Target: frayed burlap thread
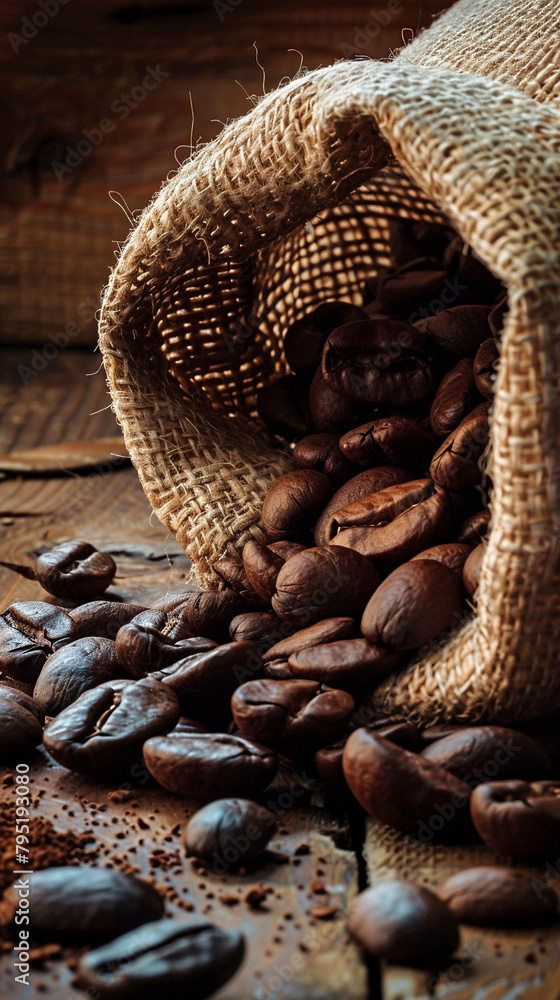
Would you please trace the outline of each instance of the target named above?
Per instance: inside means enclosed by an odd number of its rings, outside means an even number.
[[[392,216],[448,220],[508,288],[509,306],[492,415],[492,525],[474,615],[376,692],[372,711],[398,713],[426,724],[444,720],[508,722],[560,707],[560,578],[558,562],[560,531],[560,255],[560,127],[558,73],[548,42],[554,4],[463,0],[391,63],[343,62],[308,75],[265,97],[246,117],[231,125],[164,185],[129,238],[108,286],[101,321],[101,344],[115,409],[141,481],[155,511],[184,547],[203,586],[216,586],[211,563],[226,552],[239,550],[248,537],[259,537],[259,507],[272,478],[290,466],[255,416],[257,388],[286,371],[281,331],[313,304],[336,295],[359,303],[363,278],[387,262],[387,219]],[[508,31],[523,28],[524,77]],[[498,24],[509,42],[499,62],[492,48]],[[482,11],[479,34],[463,37],[461,24],[471,24]],[[543,51],[551,62],[549,77],[543,71]]]

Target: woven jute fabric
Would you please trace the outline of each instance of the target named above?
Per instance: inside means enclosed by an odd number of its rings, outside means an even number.
[[[508,288],[509,306],[492,415],[490,470],[493,482],[492,525],[478,593],[477,610],[435,649],[423,650],[413,665],[377,690],[373,707],[430,723],[444,719],[512,721],[560,706],[559,450],[560,306],[560,76],[556,0],[462,0],[391,62],[345,61],[301,77],[260,100],[249,114],[229,126],[164,183],[126,243],[106,291],[100,326],[100,340],[114,406],[140,479],[153,508],[187,553],[202,586],[217,586],[212,562],[261,534],[259,519],[261,501],[273,478],[290,467],[290,458],[277,449],[255,413],[256,390],[287,371],[281,341],[287,325],[318,303],[333,296],[360,303],[363,280],[388,263],[388,219],[398,216],[449,221]]]

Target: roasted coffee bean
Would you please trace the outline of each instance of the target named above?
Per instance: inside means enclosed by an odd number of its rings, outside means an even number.
[[[33,698],[47,716],[55,716],[75,701],[82,693],[103,683],[125,676],[126,672],[118,661],[115,644],[112,640],[94,637],[83,637],[63,647],[55,652],[47,659],[35,684]]]
[[[345,737],[333,743],[316,751],[314,760],[317,773],[320,780],[331,789],[338,792],[347,792],[347,787],[343,772],[342,761],[344,748],[346,741]]]
[[[492,336],[499,340],[502,334],[504,324],[509,308],[507,294],[497,305],[493,307],[488,317],[488,323]]]
[[[43,741],[46,749],[58,763],[81,774],[105,780],[129,774],[131,768],[139,759],[142,745],[149,737],[172,729],[180,715],[179,700],[170,688],[150,676],[133,683],[123,680],[109,681],[83,693],[74,703],[67,708],[45,729]]]
[[[175,726],[169,731],[168,735],[175,734],[209,733],[208,728],[203,724],[195,720],[185,716],[181,716]]]
[[[210,591],[189,595],[189,599],[181,608],[183,620],[193,636],[204,637],[219,642],[227,642],[229,634],[229,624],[231,619],[247,610],[247,605],[239,594],[228,590],[222,591]]]
[[[283,621],[273,612],[248,612],[234,617],[230,624],[230,636],[233,641],[251,641],[257,644],[260,651],[264,652],[292,632],[293,628]]]
[[[90,636],[115,640],[117,633],[121,627],[127,624],[139,614],[147,610],[145,607],[130,604],[99,600],[84,604],[68,612],[69,617],[74,621],[73,637],[77,639]]]
[[[168,594],[154,602],[149,610],[162,612],[166,615],[180,615],[189,605],[199,591],[188,591],[183,593]],[[144,617],[138,621],[151,627],[158,627],[156,621],[166,621],[166,618],[149,620]]]
[[[316,368],[320,362],[323,346],[329,334],[342,324],[366,318],[364,310],[347,302],[339,301],[326,301],[289,327],[284,336],[284,350],[288,364],[294,373],[304,373],[312,367]]]
[[[20,700],[7,693],[11,690],[0,685],[0,757],[15,755],[24,756],[33,751],[42,742],[42,726],[35,713],[30,710],[24,700],[27,696],[23,695]]]
[[[88,952],[80,958],[74,982],[89,995],[104,1000],[152,1000],[156,996],[163,995],[168,1000],[203,1000],[231,978],[241,963],[244,953],[244,939],[238,930],[225,931],[208,923],[193,923],[175,919],[146,923],[141,929],[117,938],[105,946]]]
[[[293,453],[294,462],[297,469],[310,469],[321,472],[337,483],[348,480],[359,472],[359,467],[347,458],[342,452],[339,446],[339,434],[320,433],[304,438],[297,443]]]
[[[307,546],[300,543],[287,540],[280,540],[271,543],[267,546],[273,554],[280,556],[285,561],[293,555],[297,554],[305,549]]]
[[[339,488],[329,501],[317,520],[314,531],[315,545],[326,545],[334,533],[331,529],[331,519],[336,512],[351,503],[371,494],[406,481],[410,480],[411,474],[402,469],[393,467],[379,467],[372,469],[366,470],[359,474]]]
[[[31,684],[35,682],[47,657],[60,645],[74,638],[74,623],[65,610],[43,602],[18,602],[8,607],[0,616],[0,668],[7,676],[19,681]]]
[[[16,702],[33,715],[42,726],[45,720],[44,714],[29,694],[15,688],[6,686],[4,683],[0,682],[0,697],[7,699],[12,702]]]
[[[106,939],[137,927],[146,922],[163,917],[163,900],[153,887],[145,881],[116,870],[82,865],[78,867],[66,866],[34,871],[31,877],[32,886],[29,895],[30,931],[33,937],[47,937],[51,940],[71,940],[89,943],[93,940]],[[16,882],[5,891],[0,906],[0,925],[4,927],[12,926],[21,901]]]
[[[216,644],[212,639],[192,636],[186,626],[184,618],[165,620],[166,616],[160,613],[149,612],[121,628],[116,638],[116,654],[125,673],[136,678],[144,676],[149,673],[160,670],[186,657],[215,648]],[[157,621],[156,614],[161,614],[164,620],[160,624],[152,627],[142,624],[141,618],[148,620],[150,614],[154,615],[153,621]]]
[[[236,558],[227,556],[222,558],[213,564],[213,569],[223,583],[238,593],[250,607],[261,608],[263,604],[262,599],[258,597],[249,583],[242,561]]]
[[[315,428],[311,414],[309,401],[310,381],[306,375],[286,375],[260,389],[257,394],[257,409],[260,416],[270,430],[287,441],[296,441],[314,432]]]
[[[226,728],[231,718],[230,707],[231,696],[237,687],[249,678],[262,676],[263,665],[254,643],[244,641],[225,644],[208,651],[185,658],[151,675],[173,691],[179,700],[182,713],[217,729]]]
[[[488,533],[490,520],[490,512],[488,507],[473,514],[464,521],[460,526],[457,533],[457,542],[471,546],[475,548]]]
[[[433,432],[438,438],[445,438],[452,433],[472,410],[474,405],[476,396],[473,372],[473,363],[471,359],[465,358],[459,362],[442,380],[432,403],[430,414],[430,425]]]
[[[207,860],[215,874],[221,874],[228,868],[233,866],[238,867],[254,860],[262,854],[276,830],[276,817],[271,811],[248,799],[236,798],[225,798],[210,803],[194,814],[183,831],[183,840],[187,855]]]
[[[363,421],[370,415],[371,406],[365,406],[357,400],[350,398],[344,398],[332,389],[323,375],[320,366],[314,376],[309,391],[309,406],[312,420],[315,427],[319,432],[340,434]],[[383,415],[380,411],[379,416]]]
[[[340,438],[340,450],[351,462],[365,467],[393,465],[422,470],[428,466],[435,449],[435,443],[431,434],[417,422],[409,418],[393,416],[372,421],[364,424],[348,432]]]
[[[472,550],[470,545],[455,543],[443,543],[443,544],[426,549],[414,556],[410,561],[413,562],[420,560],[430,560],[438,562],[451,569],[462,579],[463,569],[464,565]]]
[[[359,894],[348,909],[348,929],[352,937],[372,956],[394,963],[419,967],[436,966],[445,961],[458,947],[460,940],[459,930],[456,919],[446,904],[428,889],[415,883],[402,880],[388,880],[372,887]]]
[[[243,563],[247,578],[252,588],[265,604],[269,605],[275,590],[276,578],[285,561],[282,557],[272,552],[266,545],[254,540],[249,540],[243,548]]]
[[[496,380],[499,358],[499,347],[495,340],[491,337],[484,341],[479,348],[475,357],[473,366],[474,380],[477,390],[488,400],[492,400],[494,393],[494,384]]]
[[[380,580],[379,572],[365,557],[354,551],[333,545],[307,549],[289,559],[281,569],[277,579],[277,591],[272,600],[273,611],[283,620],[302,628],[334,616],[353,617],[359,616]]]
[[[375,723],[371,724],[367,727],[379,737],[389,740],[404,749],[416,753],[422,749],[421,736],[417,727],[410,723],[406,722],[393,722],[380,725],[378,719]]]
[[[273,780],[278,767],[278,760],[275,753],[268,748],[240,736],[222,733],[177,734],[153,737],[144,744],[143,751],[145,763],[149,772],[162,787],[175,794],[204,802],[230,795],[248,797],[258,794]]]
[[[463,726],[455,732],[428,745],[422,752],[424,757],[438,764],[472,786],[492,780],[516,779],[530,781],[549,778],[551,774],[551,762],[546,751],[528,736],[508,728],[496,726]]]
[[[490,782],[480,785],[474,789],[471,800],[471,814],[473,823],[479,835],[492,850],[500,854],[514,858],[543,859],[556,859],[560,852],[560,783],[551,781],[529,783],[517,780]]]
[[[432,300],[439,300],[446,289],[449,278],[447,272],[440,266],[434,266],[433,258],[421,256],[394,270],[385,272],[381,277],[377,287],[377,303],[385,314],[396,315],[412,323],[421,314],[421,310],[429,307]]]
[[[490,310],[488,306],[474,305],[458,305],[421,320],[416,321],[415,326],[422,331],[437,348],[442,360],[448,364],[454,364],[466,357],[473,358],[482,342],[488,337],[489,331],[488,321]]]
[[[454,518],[453,505],[446,490],[439,487],[427,479],[420,479],[390,487],[353,502],[335,513],[330,520],[331,546],[348,548],[374,560],[375,565],[385,570],[404,562],[422,550],[444,541]]]
[[[243,735],[271,747],[280,747],[284,753],[297,755],[316,749],[342,734],[349,718],[354,709],[354,702],[349,693],[325,687],[313,681],[264,679],[259,681],[250,681],[238,688],[233,696],[231,705],[234,720]]]
[[[277,659],[269,662],[264,665],[263,674],[264,678],[275,680],[283,680],[294,679],[289,665],[288,660]]]
[[[463,568],[463,582],[468,595],[472,598],[477,590],[480,578],[482,563],[486,549],[486,545],[481,543],[472,551],[467,559]]]
[[[60,544],[37,558],[35,568],[38,580],[46,591],[56,597],[76,601],[88,600],[105,591],[111,584],[116,572],[116,563],[108,553],[98,551],[88,541],[74,540]]]
[[[330,642],[329,644],[303,649],[290,655],[288,663],[293,678],[311,680],[352,693],[376,686],[380,681],[399,666],[402,658],[400,654],[369,643],[366,639],[359,638]]]
[[[459,621],[463,610],[463,598],[460,580],[457,573],[442,563],[431,560],[418,560],[401,565],[387,577],[372,596],[365,609],[361,623],[362,634],[372,643],[396,650],[412,650],[432,641]]]
[[[361,728],[351,734],[345,747],[343,761],[344,774],[349,788],[365,810],[377,820],[402,831],[416,834],[420,840],[446,839],[468,826],[468,803],[471,791],[468,785],[436,764],[427,760],[420,754],[412,753],[377,735],[369,729]]]
[[[342,325],[330,335],[324,347],[321,367],[322,377],[333,391],[354,401],[371,405],[405,405],[417,403],[431,397],[437,382],[437,372],[430,355],[427,338],[408,323],[390,319],[370,320]]]
[[[447,879],[437,890],[440,897],[448,906],[459,922],[483,926],[520,928],[547,925],[556,919],[558,908],[558,898],[554,890],[544,885],[535,891],[534,881],[528,873],[517,869],[502,867],[485,866],[464,870]]]
[[[481,472],[478,462],[488,443],[489,434],[488,413],[488,403],[483,403],[478,405],[446,439],[434,455],[429,472],[435,484],[450,490],[461,491],[477,485],[481,480]]]
[[[465,725],[442,724],[431,726],[422,730],[420,734],[422,745],[421,749],[437,741],[464,731]]]
[[[354,619],[347,617],[323,619],[316,624],[301,630],[283,639],[270,648],[263,656],[263,662],[268,662],[282,658],[288,658],[293,654],[312,647],[334,642],[338,640],[351,638],[355,634],[356,626]]]
[[[332,493],[332,487],[329,478],[322,473],[309,470],[299,470],[285,474],[275,481],[264,499],[261,518],[263,527],[271,541],[284,539],[297,540],[306,538],[320,511],[324,508]]]

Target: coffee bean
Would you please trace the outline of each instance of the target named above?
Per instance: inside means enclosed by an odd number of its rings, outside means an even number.
[[[323,375],[319,366],[312,380],[309,392],[309,405],[311,417],[316,429],[321,432],[340,434],[366,419],[368,415],[367,410],[371,410],[371,407],[366,407],[357,400],[343,397],[333,390]]]
[[[263,605],[262,599],[256,594],[250,585],[241,559],[226,556],[217,561],[213,565],[213,570],[226,585],[240,595],[249,607],[261,608]]]
[[[268,544],[267,548],[276,555],[280,556],[285,561],[293,555],[297,554],[305,549],[307,546],[300,543],[287,540],[280,540],[269,544]]]
[[[357,552],[334,545],[310,548],[290,558],[281,569],[277,579],[277,591],[272,600],[273,611],[283,620],[301,628],[335,616],[356,618],[360,614],[379,582],[379,573],[369,560]]]
[[[393,416],[379,419],[363,424],[344,434],[340,439],[340,450],[349,460],[359,466],[402,466],[413,469],[424,470],[429,464],[435,449],[435,443],[431,434],[421,425],[410,418]]]
[[[397,650],[412,650],[432,641],[459,621],[463,610],[463,598],[460,580],[456,572],[441,563],[430,560],[420,560],[403,564],[391,573],[371,597],[362,617],[361,632],[371,643]]]
[[[312,647],[334,642],[338,640],[351,638],[355,634],[356,626],[354,619],[347,617],[337,617],[323,620],[309,627],[296,632],[281,640],[269,649],[263,656],[263,662],[267,663],[276,659],[289,657],[293,654]]]
[[[35,568],[38,580],[45,590],[56,597],[77,601],[88,600],[105,591],[111,584],[116,572],[116,564],[108,553],[97,551],[94,546],[87,542],[78,539],[60,544],[37,558]]]
[[[338,641],[301,650],[290,655],[288,663],[293,678],[310,680],[353,693],[377,686],[382,679],[397,669],[402,659],[401,654],[369,643],[366,639],[359,638]]]
[[[454,431],[466,416],[472,411],[475,400],[475,389],[473,371],[473,363],[471,359],[465,358],[458,363],[442,380],[432,403],[430,414],[430,425],[433,432],[438,438],[445,438]]]
[[[237,641],[247,640],[256,643],[263,652],[279,641],[292,631],[292,627],[283,622],[274,612],[247,612],[233,618],[230,624],[230,636],[232,640]]]
[[[513,779],[532,781],[549,778],[551,774],[551,762],[546,751],[528,736],[508,728],[496,726],[464,726],[428,745],[422,752],[423,756],[444,768],[473,787],[490,779],[502,780]]]
[[[90,602],[68,611],[68,615],[74,623],[73,637],[77,639],[90,636],[115,640],[117,633],[121,627],[128,623],[140,613],[146,611],[144,607],[130,604],[99,600]]]
[[[489,434],[488,413],[488,403],[483,403],[478,405],[446,439],[435,453],[429,470],[434,483],[449,490],[461,491],[477,485],[481,481],[482,475],[478,462],[488,443]]]
[[[125,676],[125,671],[119,663],[114,642],[108,639],[93,637],[84,637],[68,644],[55,652],[47,659],[35,684],[33,698],[47,716],[55,716],[70,705],[85,691],[105,682]]]
[[[42,726],[35,713],[29,710],[24,700],[26,696],[24,694],[20,700],[7,693],[11,690],[0,685],[0,757],[15,755],[22,757],[32,752],[42,742]]]
[[[146,923],[141,929],[117,938],[105,946],[88,952],[80,958],[74,984],[101,1000],[150,1000],[161,994],[168,1000],[203,1000],[231,978],[241,963],[244,953],[244,940],[240,932],[233,930],[225,931],[207,923],[192,923],[175,919]]]
[[[502,855],[517,858],[540,859],[556,859],[560,852],[560,783],[551,781],[529,783],[516,780],[483,783],[474,789],[471,799],[471,814],[473,823],[479,835],[492,850]]]
[[[31,684],[35,682],[48,655],[52,653],[58,644],[71,641],[74,637],[74,623],[65,610],[42,602],[19,602],[8,607],[0,616],[0,668],[7,676],[19,681]]]
[[[298,755],[316,749],[344,732],[348,720],[354,709],[354,702],[351,696],[346,692],[325,687],[313,681],[264,679],[259,681],[250,681],[238,688],[232,698],[232,711],[235,722],[244,736],[274,748],[278,747],[288,755]]]
[[[329,334],[343,323],[364,319],[366,315],[362,309],[349,303],[335,300],[322,303],[314,310],[288,327],[284,336],[284,350],[288,364],[294,373],[303,373],[311,367],[315,367],[320,363],[323,346]]]
[[[250,800],[238,798],[227,798],[214,801],[195,813],[184,829],[183,838],[187,856],[194,856],[215,863],[211,866],[216,873],[220,874],[229,867],[243,865],[254,860],[261,855],[276,830],[276,819],[274,813]]]
[[[318,778],[329,788],[340,793],[348,791],[344,776],[342,763],[344,746],[346,742],[346,737],[345,737],[325,747],[321,747],[316,751],[314,760]]]
[[[50,940],[64,939],[87,943],[108,938],[140,926],[148,921],[159,919],[163,914],[163,900],[153,887],[143,880],[116,870],[82,865],[78,867],[68,866],[34,871],[31,877],[31,890],[29,895],[30,913],[29,929],[33,937],[46,937]],[[7,928],[13,925],[20,902],[17,882],[5,891],[0,906],[0,925]]]
[[[310,379],[305,375],[286,375],[260,389],[257,394],[257,409],[261,418],[272,432],[288,441],[296,441],[314,432],[315,428],[310,412],[309,395]]]
[[[275,590],[276,579],[281,568],[284,564],[285,560],[271,551],[266,545],[254,540],[249,540],[243,548],[243,563],[247,578],[252,588],[266,605],[269,605]]]
[[[15,688],[6,686],[4,683],[0,682],[0,697],[19,704],[27,711],[33,715],[42,726],[45,720],[45,715],[29,694]]]
[[[277,659],[269,662],[264,665],[263,676],[265,678],[275,680],[287,680],[294,679],[287,659]]]
[[[432,560],[440,563],[452,570],[462,579],[464,565],[472,550],[470,545],[449,542],[423,550],[413,557],[410,561],[413,562],[420,560]]]
[[[232,591],[210,591],[188,595],[188,600],[175,610],[181,610],[186,625],[190,630],[192,635],[214,640],[219,643],[226,642],[228,638],[229,626],[231,619],[247,610],[247,606],[240,595]]]
[[[261,517],[263,528],[271,541],[284,539],[297,540],[305,539],[312,527],[317,516],[326,504],[332,493],[332,487],[329,478],[322,473],[309,470],[298,470],[284,475],[275,481],[264,499]]]
[[[438,350],[442,360],[448,364],[454,364],[466,357],[473,358],[482,342],[488,337],[489,331],[488,321],[490,310],[487,306],[477,305],[458,305],[416,322],[415,326],[423,332]]]
[[[489,529],[490,515],[488,507],[473,514],[464,521],[460,526],[457,533],[457,542],[471,546],[476,547],[487,534]]]
[[[151,736],[171,730],[181,714],[177,697],[169,687],[151,677],[146,677],[134,683],[123,680],[109,681],[83,693],[75,702],[61,712],[45,730],[43,740],[45,747],[57,762],[70,769],[94,778],[105,780],[129,774],[131,767],[138,761],[143,743]]]
[[[471,552],[464,565],[463,570],[463,582],[466,590],[470,597],[474,597],[476,591],[479,583],[483,559],[486,551],[486,545],[481,543]]]
[[[420,479],[390,487],[353,502],[335,513],[329,523],[332,536],[329,544],[336,547],[344,546],[372,559],[377,567],[389,569],[407,560],[424,549],[444,541],[453,521],[453,506],[447,492],[427,479]]]
[[[351,734],[345,747],[343,759],[344,774],[349,788],[365,810],[378,821],[408,833],[415,833],[419,839],[447,839],[468,825],[468,803],[471,792],[469,786],[439,766],[380,737],[368,729],[362,728]]]
[[[316,523],[314,533],[315,545],[326,545],[334,533],[331,528],[331,519],[336,512],[351,503],[371,494],[391,486],[408,481],[411,477],[409,473],[404,470],[394,467],[377,467],[360,473],[339,488],[327,504]]]
[[[348,916],[348,929],[352,937],[372,956],[394,963],[421,967],[436,966],[447,959],[457,948],[460,940],[457,920],[446,904],[428,889],[415,883],[401,880],[389,880],[372,887],[359,894],[349,907]]]
[[[406,722],[395,722],[380,724],[384,720],[378,720],[367,727],[370,730],[377,736],[390,741],[404,749],[416,753],[422,749],[421,735],[417,727],[410,723]]]
[[[473,370],[475,385],[479,392],[488,400],[492,400],[494,393],[494,384],[496,380],[499,360],[499,348],[494,338],[490,337],[482,343],[478,350],[474,360]]]
[[[144,676],[149,673],[160,670],[186,657],[215,648],[215,641],[201,637],[195,637],[191,635],[182,616],[177,618],[167,618],[163,612],[148,612],[145,616],[140,616],[120,629],[116,639],[116,655],[125,673],[136,678]],[[146,621],[151,613],[155,622],[160,616],[164,619],[152,627],[142,623],[142,618]]]
[[[428,308],[433,300],[439,300],[446,287],[446,280],[449,280],[447,272],[441,267],[434,266],[433,259],[422,256],[406,263],[397,269],[386,272],[380,279],[377,290],[377,302],[384,313],[398,316],[411,321],[416,318],[422,308]]]
[[[520,928],[546,925],[557,919],[558,899],[554,890],[544,885],[535,891],[534,881],[527,872],[511,868],[486,866],[468,869],[448,878],[437,890],[440,897],[448,906],[458,921],[480,926]]]
[[[297,469],[309,469],[321,472],[337,483],[345,481],[356,475],[360,468],[343,454],[339,446],[339,434],[320,433],[303,438],[296,444],[293,454],[294,463]]]
[[[144,759],[149,772],[161,786],[172,793],[205,802],[230,795],[248,797],[258,794],[271,782],[278,768],[278,759],[273,751],[242,736],[223,733],[177,734],[153,737],[146,742],[143,747]]]

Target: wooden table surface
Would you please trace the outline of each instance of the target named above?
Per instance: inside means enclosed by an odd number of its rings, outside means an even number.
[[[346,935],[344,913],[360,886],[398,875],[435,885],[454,871],[495,860],[484,847],[455,848],[414,845],[403,836],[373,823],[365,824],[358,811],[327,800],[324,791],[303,770],[282,773],[262,798],[278,815],[278,832],[265,859],[243,875],[217,874],[198,868],[184,857],[179,830],[196,807],[155,787],[142,772],[123,785],[97,785],[57,766],[41,750],[31,764],[32,819],[52,821],[54,837],[91,829],[95,834],[90,863],[133,867],[165,891],[167,912],[192,920],[202,916],[244,930],[248,953],[238,974],[214,996],[220,1000],[404,1000],[433,997],[460,1000],[553,1000],[560,998],[560,924],[544,931],[498,932],[463,927],[461,948],[446,969],[428,973],[367,963]],[[2,456],[40,446],[89,441],[118,435],[97,353],[67,349],[29,378],[30,349],[3,349],[0,355],[0,383],[3,406],[0,418],[0,557],[20,564],[57,541],[79,536],[112,553],[118,564],[118,577],[109,592],[123,599],[148,604],[164,593],[196,588],[185,555],[155,519],[118,441],[101,450],[90,472],[67,471],[56,449],[42,459],[54,469],[49,475],[2,473]],[[80,996],[71,986],[70,951],[33,967],[29,987],[15,983],[10,951],[0,957],[0,998],[26,1000],[39,995],[65,1000]],[[0,567],[0,610],[16,601],[45,598],[39,585]],[[244,899],[248,888],[261,882],[268,888],[265,902],[255,909]],[[6,808],[16,797],[8,777],[1,792]],[[12,764],[0,767],[0,777],[14,769]],[[548,873],[536,870],[534,876],[544,881]]]

